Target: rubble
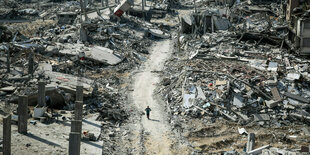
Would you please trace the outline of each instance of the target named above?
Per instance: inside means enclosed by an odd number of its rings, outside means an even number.
[[[276,127],[300,125],[309,126],[308,115],[304,113],[296,114],[300,111],[305,111],[309,112],[309,80],[308,76],[309,72],[308,68],[300,72],[300,66],[304,66],[309,63],[308,57],[299,57],[290,53],[290,48],[285,48],[285,35],[287,26],[283,19],[283,12],[272,10],[280,5],[270,1],[266,2],[271,6],[257,6],[266,3],[260,2],[252,4],[243,3],[233,5],[231,11],[225,15],[216,14],[214,10],[220,11],[223,7],[220,5],[212,9],[208,7],[199,12],[211,12],[211,26],[205,28],[203,22],[194,23],[201,17],[190,14],[182,15],[180,26],[180,30],[181,34],[175,34],[172,36],[175,40],[174,57],[167,61],[165,65],[165,70],[162,74],[163,78],[171,81],[169,85],[162,86],[158,89],[158,93],[168,102],[167,107],[170,111],[172,122],[174,118],[183,119],[183,125],[189,128],[192,120],[196,120],[204,124],[213,124],[226,120],[226,122],[233,122],[237,125],[245,128],[255,125],[265,128],[276,128]],[[231,27],[219,28],[216,24],[215,16],[221,18],[229,18],[232,23]],[[270,146],[265,146],[261,148],[257,148],[248,154],[262,154],[263,150],[267,150]],[[215,149],[224,150],[220,146],[213,148],[209,146],[202,150],[210,152],[210,149]],[[236,14],[239,14],[239,20],[234,20]],[[274,21],[269,21],[275,16],[279,18]],[[231,145],[237,143],[236,139],[232,141]],[[302,118],[306,121],[295,121]],[[211,136],[201,136],[201,138],[206,137],[210,138]],[[195,132],[188,129],[190,133]],[[192,139],[199,139],[195,137]]]
[[[11,105],[18,102],[18,95],[26,95],[29,104],[30,122],[39,129],[42,124],[53,124],[72,119],[68,114],[75,109],[75,102],[79,97],[77,93],[77,86],[83,86],[83,116],[86,117],[95,113],[99,115],[95,118],[100,122],[104,122],[100,128],[100,133],[108,133],[112,137],[115,129],[128,120],[129,115],[125,108],[127,98],[123,97],[124,91],[122,87],[125,77],[148,57],[148,50],[154,39],[149,33],[156,37],[170,38],[169,34],[158,26],[137,18],[126,13],[117,21],[113,21],[113,13],[111,8],[114,4],[98,10],[93,7],[86,8],[85,17],[79,2],[50,3],[41,2],[34,8],[34,3],[24,4],[15,9],[8,8],[0,17],[0,80],[0,104],[6,102]],[[119,141],[117,138],[106,138],[103,134],[92,136],[95,131],[89,131],[86,137],[90,140],[110,145]],[[40,94],[37,85],[41,79],[46,82],[44,93],[51,101],[42,107],[37,105]],[[17,107],[12,107],[11,111],[4,111],[9,114]],[[123,13],[127,11],[122,5]],[[113,150],[105,150],[110,153]],[[28,131],[33,130],[32,126]],[[1,105],[1,115],[3,108]],[[64,151],[57,149],[54,151]],[[130,1],[124,1],[124,4]]]
[[[132,76],[140,71],[139,66],[149,59],[151,45],[160,40],[173,40],[173,53],[165,63],[163,71],[153,70],[146,73],[159,75],[162,80],[153,96],[159,96],[165,101],[157,106],[163,106],[167,114],[167,123],[154,119],[152,123],[161,123],[169,126],[169,133],[164,133],[172,143],[169,147],[178,154],[253,154],[290,154],[309,153],[310,97],[310,77],[308,40],[309,10],[309,1],[244,0],[162,1],[133,1],[129,0],[117,1],[76,1],[64,2],[55,0],[50,2],[13,1],[5,0],[0,7],[0,115],[11,114],[14,123],[24,127],[23,136],[17,136],[12,146],[16,148],[16,140],[24,146],[21,150],[11,150],[16,154],[29,148],[30,153],[34,154],[43,147],[34,148],[35,142],[27,143],[19,139],[39,139],[55,149],[46,151],[47,154],[65,154],[76,145],[81,146],[86,143],[94,147],[78,151],[87,154],[97,154],[91,151],[102,150],[103,154],[145,154],[152,137],[148,131],[144,131],[146,124],[138,107],[134,107],[129,95],[131,90]],[[61,139],[61,145],[70,141],[71,149],[60,147],[55,143],[41,138],[54,140]],[[67,121],[72,122],[71,133],[65,133],[56,127],[61,125],[65,128]],[[83,129],[74,125],[78,120],[80,124],[88,124],[88,128],[77,132],[72,129]],[[20,95],[28,106],[21,111],[16,103],[20,104]],[[52,133],[41,133],[42,128]],[[57,129],[53,131],[48,130],[49,126]],[[42,137],[35,137],[35,133],[40,133]],[[178,146],[185,146],[184,152]],[[30,123],[29,130],[24,126]],[[136,134],[140,139],[133,139]],[[54,133],[55,137],[47,136]],[[77,144],[81,139],[83,144]],[[26,116],[20,120],[22,114]]]

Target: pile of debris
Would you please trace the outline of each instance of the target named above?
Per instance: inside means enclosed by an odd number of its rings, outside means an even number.
[[[174,35],[175,41],[175,56],[165,63],[162,85],[158,92],[166,99],[172,122],[178,122],[190,128],[193,120],[198,119],[207,124],[218,122],[224,119],[228,122],[234,122],[234,126],[260,126],[264,128],[279,128],[289,126],[310,126],[310,70],[309,65],[310,61],[306,58],[293,55],[285,42],[287,35],[287,25],[283,18],[282,11],[274,8],[280,8],[278,4],[274,4],[265,7],[249,5],[244,2],[233,6],[228,15],[215,14],[214,12],[222,12],[221,7],[209,9],[199,12],[213,12],[209,15],[205,14],[194,14],[183,17],[180,27],[181,33]],[[232,19],[231,27],[224,29],[216,28],[217,17]],[[212,148],[204,146],[205,151]],[[181,124],[174,127],[180,129]]]
[[[122,84],[122,77],[126,77],[129,72],[145,60],[148,55],[148,47],[150,47],[153,40],[157,38],[169,38],[170,36],[164,28],[159,28],[161,25],[155,25],[133,16],[124,15],[116,22],[110,19],[112,12],[108,7],[101,9],[89,9],[85,17],[77,16],[83,13],[79,3],[71,2],[66,2],[65,5],[57,3],[51,7],[50,3],[39,3],[43,10],[27,9],[32,3],[23,6],[14,10],[8,9],[5,14],[1,14],[1,19],[11,19],[0,26],[0,79],[0,102],[9,104],[18,103],[18,97],[22,95],[27,96],[31,117],[35,112],[32,110],[37,108],[39,92],[39,83],[44,81],[47,106],[39,116],[41,118],[55,119],[64,115],[60,114],[65,110],[72,111],[78,97],[76,94],[78,86],[83,86],[83,101],[84,105],[83,112],[84,116],[93,113],[99,113],[97,120],[104,121],[103,126],[104,132],[113,133],[129,116],[124,109],[126,98],[121,94]],[[113,145],[112,140],[101,137],[106,140],[105,144]],[[37,20],[32,22],[26,20],[18,21],[16,20],[26,19]],[[64,121],[71,118],[63,117]],[[52,109],[50,114],[48,108]],[[55,110],[60,113],[55,114]],[[16,106],[12,110],[16,110]]]
[[[250,24],[253,22],[243,21],[250,25],[246,25],[245,32],[235,30],[238,24],[234,24],[233,31],[228,31],[219,30],[215,33],[196,34],[194,30],[190,35],[182,34],[177,40],[177,48],[176,53],[182,56],[183,61],[179,61],[179,58],[174,58],[166,64],[167,78],[171,83],[161,90],[168,100],[175,114],[186,114],[196,116],[203,114],[213,116],[221,115],[233,121],[245,123],[249,123],[253,121],[267,121],[272,120],[274,124],[281,125],[277,120],[283,120],[282,124],[287,124],[288,119],[304,118],[309,121],[309,113],[310,91],[309,87],[310,71],[308,66],[309,60],[289,54],[283,47],[284,38],[276,37],[284,32],[280,29],[273,33],[263,34],[263,32],[270,32],[270,27],[265,27],[264,30],[252,30]],[[264,18],[255,18],[258,22],[263,24]],[[181,102],[183,102],[183,106],[176,106]]]

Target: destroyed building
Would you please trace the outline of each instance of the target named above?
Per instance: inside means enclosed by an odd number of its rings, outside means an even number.
[[[289,29],[288,40],[288,45],[290,45],[290,48],[296,52],[301,55],[310,55],[310,51],[308,43],[309,41],[310,35],[308,32],[309,26],[309,19],[310,19],[308,14],[304,7],[309,4],[310,4],[310,1],[306,1],[302,2],[298,1],[293,1],[289,0],[287,4],[286,20],[289,22],[288,31]]]
[[[226,18],[223,18],[216,15],[214,15],[214,13],[207,11],[206,11],[199,13],[195,13],[187,15],[184,15],[182,18],[181,25],[181,32],[186,33],[204,34],[208,32],[209,33],[216,32],[214,31],[221,30],[225,30],[229,29],[231,25],[230,21]]]
[[[59,24],[69,24],[69,25],[74,23],[75,20],[77,16],[77,14],[73,12],[60,12],[62,13],[57,13],[58,23]]]
[[[34,1],[0,0],[0,154],[67,154],[71,155],[88,154],[184,154],[266,155],[310,154],[310,63],[309,56],[310,26],[310,1],[306,0],[204,0],[134,1],[128,0]],[[150,111],[150,116],[145,115]]]

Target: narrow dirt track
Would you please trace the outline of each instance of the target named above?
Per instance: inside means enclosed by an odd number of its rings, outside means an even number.
[[[161,71],[163,68],[164,62],[170,57],[171,49],[170,50],[171,40],[163,40],[155,43],[152,47],[150,58],[146,61],[140,72],[134,76],[134,83],[133,100],[139,111],[144,111],[148,105],[152,110],[150,116],[151,120],[148,120],[145,115],[142,118],[140,123],[143,130],[143,139],[144,153],[147,154],[166,154],[164,155],[172,154],[170,148],[172,143],[169,137],[170,131],[170,126],[167,120],[167,115],[165,111],[165,107],[163,102],[159,99],[155,99],[153,95],[156,86],[159,82],[159,78],[157,74],[151,71]]]

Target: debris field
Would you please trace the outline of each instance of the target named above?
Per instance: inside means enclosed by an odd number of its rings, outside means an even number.
[[[310,154],[310,26],[310,0],[171,0],[167,1],[125,0],[88,0],[72,1],[50,0],[5,0],[0,2],[0,150],[3,155],[20,154],[166,154],[283,155],[292,154],[297,155]],[[146,118],[146,110],[148,105],[151,109],[150,119]]]

